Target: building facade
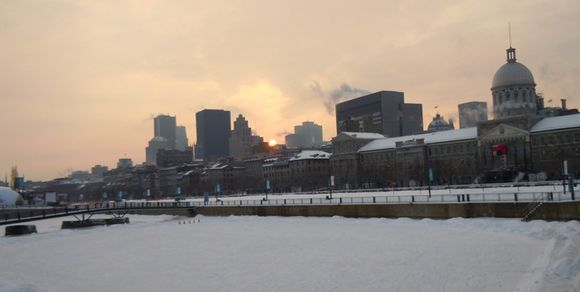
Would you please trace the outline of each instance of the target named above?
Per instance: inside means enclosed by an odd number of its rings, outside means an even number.
[[[229,156],[229,142],[231,127],[230,112],[225,110],[211,109],[206,109],[196,113],[196,118],[197,140],[195,152],[196,154],[196,158],[208,160],[214,160],[223,157]]]
[[[291,188],[295,192],[307,191],[326,190],[329,186],[329,180],[331,175],[329,161],[331,154],[322,151],[314,150],[305,150],[292,157],[288,160]]]
[[[234,122],[234,126],[230,136],[229,143],[229,154],[233,157],[238,159],[250,156],[253,152],[253,147],[262,143],[263,143],[263,138],[252,134],[252,130],[249,126],[248,122],[241,113]]]
[[[388,91],[381,91],[336,104],[336,111],[337,133],[345,131],[350,132],[367,132],[378,133],[388,137],[395,137],[420,133],[423,132],[422,104],[404,104],[404,92]]]
[[[167,141],[167,145],[168,149],[176,149],[176,119],[174,116],[164,115],[159,115],[154,118],[154,137],[164,137]]]
[[[342,132],[332,139],[332,155],[330,158],[330,171],[335,179],[335,186],[338,188],[342,188],[346,189],[358,187],[359,185],[359,159],[357,151],[362,147],[372,141],[378,139],[386,138],[383,135],[375,133],[353,132]]]
[[[177,126],[176,129],[176,149],[181,151],[185,151],[189,147],[189,143],[186,131],[186,127],[182,126]]]
[[[313,148],[321,146],[323,142],[323,135],[322,126],[310,121],[306,121],[301,124],[294,127],[294,134],[290,134],[285,137],[285,143],[288,148]]]

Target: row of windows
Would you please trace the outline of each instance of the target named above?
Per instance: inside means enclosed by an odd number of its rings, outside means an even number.
[[[557,145],[575,143],[580,143],[580,132],[575,133],[565,133],[545,135],[538,136],[532,138],[532,145],[536,146],[553,145]]]
[[[474,143],[457,143],[459,144],[445,145],[444,145],[429,147],[429,156],[431,156],[451,154],[472,153],[476,151],[476,144]]]
[[[532,89],[523,89],[519,88],[516,90],[506,90],[504,89],[499,92],[494,92],[493,94],[494,104],[500,104],[504,102],[504,101],[508,102],[512,99],[516,102],[533,102],[535,94]]]
[[[429,156],[445,155],[450,154],[457,154],[474,153],[476,150],[476,143],[455,143],[457,144],[443,145],[428,147],[428,152]],[[363,154],[360,158],[361,162],[366,160],[373,161],[386,161],[394,159],[395,152],[391,151],[389,152],[375,153],[367,154]]]

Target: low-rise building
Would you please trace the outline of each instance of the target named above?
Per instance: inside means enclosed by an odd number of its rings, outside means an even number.
[[[357,152],[359,149],[373,140],[385,138],[383,135],[375,133],[355,132],[342,132],[332,139],[332,155],[330,158],[330,172],[334,177],[336,187],[342,189],[355,188],[359,186],[359,167],[358,160],[359,160]]]
[[[309,191],[325,189],[329,188],[329,181],[331,174],[329,161],[331,154],[326,152],[314,150],[305,150],[290,158],[288,161],[292,187],[292,191]]]

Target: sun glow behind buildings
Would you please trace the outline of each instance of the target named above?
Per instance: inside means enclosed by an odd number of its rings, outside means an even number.
[[[268,143],[270,147],[276,146],[277,145],[277,141],[274,139],[270,139]]]

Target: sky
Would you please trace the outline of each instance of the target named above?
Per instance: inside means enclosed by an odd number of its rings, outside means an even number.
[[[144,161],[146,144],[153,136],[153,117],[159,114],[176,115],[178,124],[186,126],[190,144],[195,143],[195,113],[205,108],[219,108],[231,111],[233,121],[238,114],[243,114],[255,132],[265,138],[283,142],[285,134],[293,131],[293,127],[308,119],[322,125],[326,141],[336,134],[334,103],[366,93],[382,90],[404,91],[406,102],[422,103],[425,125],[438,111],[446,118],[457,118],[457,103],[477,100],[491,102],[490,88],[493,74],[505,61],[505,49],[509,46],[507,26],[511,24],[512,44],[517,50],[518,61],[526,65],[534,74],[538,91],[555,106],[565,96],[570,107],[580,107],[580,33],[580,0],[546,1],[476,1],[405,1],[271,1],[210,1],[130,0],[100,1],[55,0],[19,1],[0,0],[0,175],[10,173],[10,167],[17,165],[21,175],[33,180],[46,180],[65,175],[72,170],[89,170],[95,163],[114,167],[119,157],[131,157],[136,164]]]

